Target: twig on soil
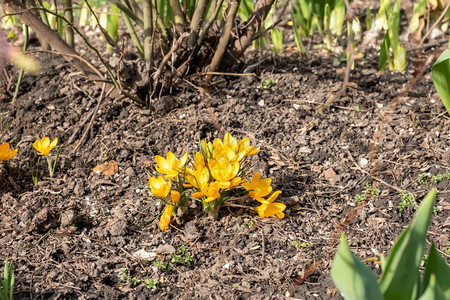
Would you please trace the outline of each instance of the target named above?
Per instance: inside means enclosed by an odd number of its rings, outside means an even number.
[[[83,144],[87,134],[90,129],[91,128],[94,121],[96,115],[104,97],[105,90],[106,86],[106,83],[104,83],[102,87],[102,89],[97,105],[94,110],[90,121],[83,134],[81,138],[77,144],[73,149],[71,152],[72,153],[73,153]]]
[[[17,192],[20,192],[20,188],[19,187],[11,176],[12,175],[8,175],[8,178],[10,182],[13,186]]]
[[[74,131],[70,137],[67,143],[69,144],[73,144],[72,143],[80,130],[86,126],[84,125],[88,122],[87,121],[91,119],[92,115],[95,111],[94,109],[85,119],[84,118],[78,126]],[[85,95],[94,102],[96,101],[92,96],[86,93],[76,85],[74,84],[73,83],[73,87],[84,94]]]
[[[158,79],[161,74],[162,71],[167,64],[173,53],[178,49],[182,42],[184,38],[188,36],[188,32],[184,32],[178,39],[175,44],[170,50],[164,57],[161,62],[157,70],[153,75],[154,85],[154,90],[155,92],[158,83]]]
[[[357,162],[356,162],[348,149],[345,149],[347,152],[350,159],[357,168],[360,171],[370,177],[374,180],[379,182],[395,190],[400,193],[402,193],[404,190],[400,188],[390,184],[383,180],[375,176],[374,176],[360,167]]]
[[[420,42],[421,46],[425,40],[431,33],[438,24],[439,26],[439,24],[446,14],[448,9],[449,9],[450,5],[450,3],[448,3],[445,7],[441,13],[441,14],[434,24],[432,26],[426,33],[421,40]]]
[[[46,53],[64,56],[66,56],[77,59],[81,61],[91,68],[99,77],[100,78],[104,78],[100,71],[93,65],[85,59],[82,57],[78,55],[69,53],[65,53],[49,50],[30,50],[25,52],[26,54],[39,53],[41,52]],[[91,79],[92,81],[97,82],[106,82],[110,83],[112,82],[102,79]]]
[[[436,250],[442,254],[443,256],[450,257],[450,255],[446,253],[445,252],[440,250],[436,247],[435,246],[435,250]],[[431,246],[432,243],[427,239],[426,238],[426,242]]]

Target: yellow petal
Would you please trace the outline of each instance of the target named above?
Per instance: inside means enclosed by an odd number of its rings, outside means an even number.
[[[161,216],[160,222],[160,226],[161,230],[166,230],[168,227],[170,223],[172,215],[173,209],[173,205],[167,205],[163,212]]]
[[[181,196],[179,192],[175,190],[173,190],[169,193],[171,193],[171,197],[172,203],[177,204],[179,201],[180,200],[180,196]]]
[[[16,155],[19,149],[9,150],[10,146],[9,143],[6,142],[0,145],[0,161],[6,161],[10,159]]]
[[[205,195],[201,192],[198,192],[194,193],[191,195],[192,197],[198,199],[200,199]]]
[[[267,200],[268,203],[272,203],[281,193],[281,191],[277,191],[275,192],[271,195],[269,197]]]

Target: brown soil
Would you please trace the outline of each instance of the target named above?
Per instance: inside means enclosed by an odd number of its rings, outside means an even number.
[[[327,299],[340,297],[329,275],[337,235],[343,230],[353,251],[362,259],[388,255],[393,242],[414,215],[413,207],[398,211],[401,189],[417,194],[419,203],[430,187],[418,184],[418,173],[444,174],[450,172],[449,160],[450,121],[434,90],[429,71],[392,111],[377,151],[378,165],[376,173],[368,163],[370,143],[376,127],[395,95],[409,79],[415,68],[414,62],[406,75],[393,72],[377,73],[377,56],[369,55],[357,63],[350,79],[353,83],[344,97],[334,103],[326,113],[318,113],[316,108],[341,87],[342,77],[333,65],[333,57],[315,54],[303,61],[292,54],[276,57],[264,53],[267,60],[256,69],[256,76],[234,76],[216,77],[211,88],[211,99],[207,101],[189,88],[176,97],[166,96],[147,109],[124,100],[107,98],[103,100],[91,127],[87,125],[99,99],[100,89],[87,83],[59,57],[38,54],[45,68],[39,75],[26,75],[16,105],[11,107],[8,96],[0,104],[4,124],[11,125],[4,140],[15,139],[12,145],[20,151],[11,162],[11,168],[3,167],[0,174],[0,260],[13,260],[16,278],[15,297],[21,299],[283,299],[288,294],[303,299]],[[283,191],[279,199],[287,205],[285,219],[260,219],[252,209],[223,207],[218,221],[203,217],[198,206],[194,203],[180,225],[175,223],[164,232],[159,229],[158,220],[152,220],[163,208],[148,190],[148,171],[154,164],[154,157],[172,151],[178,155],[197,150],[197,140],[222,137],[221,128],[239,138],[248,137],[262,149],[255,161],[255,170],[273,178],[274,189]],[[55,177],[50,179],[43,160],[41,165],[38,186],[32,184],[29,162],[38,159],[31,143],[41,136],[57,137],[63,146]],[[432,219],[428,243],[432,240],[442,253],[449,247],[449,180],[444,180],[437,184],[439,191],[436,205],[442,208]],[[381,195],[355,206],[354,197],[363,191],[366,182],[381,191]],[[118,162],[119,172],[111,177],[92,172],[95,166],[112,161]],[[184,247],[192,260],[188,263],[170,263],[174,250]],[[143,281],[135,287],[118,274],[125,267],[130,275]],[[149,289],[142,283],[148,278],[158,279],[157,289]],[[156,255],[144,260],[135,255],[139,249]],[[260,87],[267,79],[276,83],[266,90]],[[86,129],[87,135],[84,143],[73,151]],[[155,266],[155,261],[171,266],[170,271]],[[258,59],[250,59],[248,64],[256,63]],[[245,205],[258,206],[249,200]],[[376,271],[380,266],[369,263]]]

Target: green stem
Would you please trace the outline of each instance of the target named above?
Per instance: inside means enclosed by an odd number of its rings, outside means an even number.
[[[192,47],[195,45],[200,30],[200,26],[203,19],[203,14],[208,2],[207,0],[199,0],[196,6],[196,8],[193,15],[190,26],[190,35],[188,41],[188,46]]]
[[[122,11],[122,16],[125,24],[131,36],[132,40],[142,59],[144,59],[144,51],[141,42],[140,42],[138,37],[129,17],[123,12]]]
[[[144,0],[143,10],[144,18],[144,58],[147,63],[150,62],[151,58],[151,50],[152,46],[153,46],[151,42],[153,29],[152,14],[152,5],[150,0]]]
[[[205,207],[207,211],[207,215],[209,218],[218,219],[219,215],[219,210],[220,212],[221,205],[213,202],[212,204],[205,204],[208,206],[205,206]]]
[[[52,165],[50,157],[47,155],[46,157],[48,165],[48,169],[51,177],[53,177],[54,173],[54,168],[52,168]]]
[[[72,4],[72,0],[63,0],[64,15],[67,20],[72,24],[73,24],[73,15]],[[68,44],[69,44],[73,49],[75,45],[74,42],[74,32],[71,26],[67,26],[67,23],[64,27],[65,31],[65,39]]]

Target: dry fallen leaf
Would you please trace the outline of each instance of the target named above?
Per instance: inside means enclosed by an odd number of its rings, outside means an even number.
[[[118,171],[118,164],[115,162],[113,161],[111,162],[96,166],[93,170],[93,172],[97,174],[101,173],[105,175],[115,175]]]
[[[328,168],[327,170],[323,171],[323,173],[321,174],[323,174],[325,179],[328,180],[334,177],[335,175],[336,177],[336,174],[332,168]]]

